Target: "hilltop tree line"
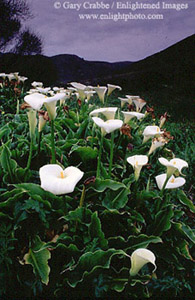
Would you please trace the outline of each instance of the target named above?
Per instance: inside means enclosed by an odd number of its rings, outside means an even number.
[[[0,0],[0,52],[7,52],[7,51],[18,54],[24,55],[37,54],[41,54],[43,49],[42,44],[42,40],[40,36],[32,31],[31,29],[23,26],[23,23],[28,19],[33,17],[31,13],[28,5],[25,0]]]

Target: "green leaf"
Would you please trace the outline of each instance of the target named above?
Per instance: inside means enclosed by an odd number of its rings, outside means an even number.
[[[49,277],[50,269],[48,265],[48,261],[51,257],[51,256],[50,252],[46,249],[41,249],[45,243],[40,240],[39,236],[36,236],[33,248],[30,248],[28,253],[24,255],[24,260],[26,264],[30,264],[32,265],[34,274],[39,276],[44,284],[48,285],[49,281]]]
[[[102,204],[107,208],[110,209],[119,209],[124,207],[128,201],[128,195],[130,194],[130,190],[126,188],[123,188],[119,190],[114,192],[113,191],[109,191],[104,199]]]
[[[180,240],[175,243],[174,242],[174,247],[175,245],[177,252],[178,250],[178,253],[185,257],[185,258],[193,261],[193,259],[189,251],[189,245],[186,240],[182,239],[183,240]]]
[[[173,228],[176,232],[180,234],[180,236],[185,238],[187,237],[194,245],[195,241],[195,230],[192,229],[187,225],[183,223],[180,223],[172,222]]]
[[[98,238],[99,242],[101,247],[106,247],[108,243],[103,232],[102,231],[101,226],[101,222],[98,216],[97,212],[94,212],[91,217],[91,222],[89,226],[89,234],[91,238],[91,239]]]
[[[189,199],[187,197],[183,190],[178,190],[177,195],[178,200],[184,205],[188,207],[194,214],[195,212],[195,207],[192,201]]]
[[[11,159],[11,153],[9,149],[6,145],[3,145],[3,149],[0,157],[0,161],[3,168],[5,172],[9,174],[11,181],[13,181],[15,169],[17,168],[17,164],[15,160]]]
[[[100,269],[100,270],[105,269],[109,269],[112,257],[116,255],[121,255],[126,256],[125,252],[121,250],[110,249],[106,251],[100,250],[98,250],[93,253],[92,252],[88,252],[82,255],[76,265],[72,267],[71,271],[69,272],[67,280],[69,285],[72,287],[76,287],[79,282],[82,282],[85,277],[87,277],[97,270]]]
[[[171,205],[166,206],[163,210],[159,211],[155,217],[153,224],[151,224],[148,228],[148,232],[150,232],[155,235],[160,236],[161,236],[163,232],[169,230],[171,227],[171,218],[172,218],[174,214],[173,211],[173,206]]]
[[[112,248],[121,249],[119,248],[125,249],[125,252],[127,249],[131,249],[134,250],[140,248],[146,248],[151,243],[162,243],[162,241],[160,237],[156,236],[148,236],[144,234],[140,234],[139,236],[132,236],[134,235],[129,236],[127,240],[126,240],[121,236],[116,237],[112,237],[108,239],[110,249],[111,248]]]
[[[9,135],[11,131],[10,132],[9,126],[8,128],[6,124],[5,126],[3,126],[0,130],[0,141],[3,137],[4,136],[8,136]]]
[[[82,161],[87,162],[87,161],[96,159],[98,155],[98,151],[97,148],[94,149],[88,146],[83,147],[79,146],[74,150],[70,152],[73,153],[77,153],[80,157]]]
[[[88,119],[84,120],[80,125],[79,128],[76,133],[75,135],[76,136],[74,137],[81,138],[82,135],[86,128],[88,124]]]
[[[100,179],[96,179],[95,183],[94,184],[90,186],[90,188],[98,192],[104,192],[107,188],[112,190],[115,191],[121,188],[126,188],[126,186],[122,183],[118,182],[108,179],[104,180]]]

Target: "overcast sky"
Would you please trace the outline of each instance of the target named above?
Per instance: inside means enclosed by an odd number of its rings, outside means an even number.
[[[165,3],[174,3],[183,4],[183,6],[188,5],[188,7],[180,10],[170,9],[162,9],[162,1],[154,0],[120,1],[114,0],[94,1],[77,0],[67,1],[61,0],[57,1],[53,0],[27,0],[34,17],[25,24],[42,36],[44,44],[44,54],[50,56],[61,54],[75,54],[88,60],[115,61],[136,61],[162,50],[194,33],[194,24],[195,0],[164,0]],[[163,14],[163,20],[130,20],[126,21],[122,20],[115,21],[111,20],[83,20],[79,19],[79,14],[97,14],[102,15],[109,14],[111,18],[113,14],[132,14],[131,16],[136,14]],[[117,2],[124,4],[128,3],[129,5],[133,3],[144,4],[156,4],[158,8],[153,10],[145,9],[137,9],[135,12],[130,9],[117,9]],[[104,2],[111,7],[108,9],[88,9],[88,3],[98,3]],[[67,7],[74,4],[80,4],[81,6],[79,11]],[[62,5],[66,2],[65,9]],[[158,9],[159,3],[161,8]],[[84,3],[86,8],[83,7]]]

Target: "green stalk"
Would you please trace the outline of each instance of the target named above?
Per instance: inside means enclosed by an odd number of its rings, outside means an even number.
[[[30,146],[29,155],[27,164],[26,169],[26,171],[30,169],[31,162],[32,158],[33,144],[33,136],[31,137]]]
[[[93,121],[92,130],[92,134],[91,143],[91,147],[93,147],[94,141],[95,128],[95,124]]]
[[[100,146],[99,151],[98,162],[96,176],[98,178],[100,178],[100,173],[101,159],[102,154],[103,140],[104,137],[102,133],[101,134]]]
[[[38,133],[38,155],[40,152],[40,147],[42,135],[42,131]]]
[[[17,99],[17,103],[16,114],[19,114],[19,99]]]
[[[83,187],[83,188],[80,200],[79,207],[82,207],[84,202],[86,189],[84,184]]]
[[[111,145],[110,154],[109,169],[109,179],[111,177],[111,173],[113,162],[113,156],[114,142],[114,132],[112,132],[111,135]]]
[[[162,189],[160,193],[160,194],[162,197],[167,183],[170,177],[171,176],[167,176],[167,177],[163,185]]]
[[[51,120],[51,148],[52,160],[52,164],[56,164],[55,148],[55,144],[54,129],[54,120]]]

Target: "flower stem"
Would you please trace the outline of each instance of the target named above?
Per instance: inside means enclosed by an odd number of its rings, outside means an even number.
[[[26,168],[26,171],[30,169],[31,162],[32,158],[33,144],[33,140],[34,136],[32,136],[31,139],[30,144],[30,148],[28,160]]]
[[[163,196],[164,191],[168,181],[170,177],[171,176],[167,176],[165,181],[161,190],[160,195]]]
[[[17,99],[17,103],[16,114],[19,114],[19,108],[20,102],[19,104],[19,99]]]
[[[83,187],[83,188],[80,200],[79,207],[82,207],[84,202],[86,189],[84,184]]]
[[[111,143],[110,154],[109,169],[109,179],[111,176],[112,167],[113,161],[113,156],[114,142],[114,132],[112,132],[111,135]]]
[[[42,131],[38,133],[38,155],[40,152],[40,147],[42,135]]]
[[[55,164],[56,163],[55,148],[55,144],[54,129],[54,120],[51,120],[51,148],[52,160],[52,164]]]
[[[101,135],[100,146],[99,151],[98,162],[96,176],[98,178],[100,178],[100,173],[101,159],[102,151],[103,143],[103,139],[104,137],[102,133]]]

